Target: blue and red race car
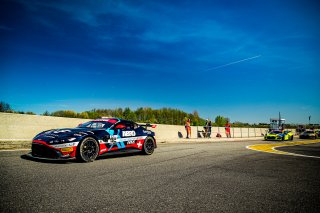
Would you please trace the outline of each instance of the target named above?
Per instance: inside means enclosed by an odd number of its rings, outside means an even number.
[[[28,155],[31,157],[41,159],[52,159],[56,160],[61,159],[77,159],[84,162],[93,162],[97,157],[110,152],[115,151],[134,149],[142,152],[147,155],[151,155],[157,146],[154,132],[147,129],[148,126],[155,128],[155,125],[145,124],[147,125],[140,125],[134,122],[116,118],[102,118],[84,123],[75,128],[55,129],[42,132],[35,136],[32,142],[32,152]]]

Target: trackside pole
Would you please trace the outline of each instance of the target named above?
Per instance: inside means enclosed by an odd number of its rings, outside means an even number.
[[[198,129],[198,125],[197,127],[197,138],[199,138],[199,136],[198,133],[199,135]]]

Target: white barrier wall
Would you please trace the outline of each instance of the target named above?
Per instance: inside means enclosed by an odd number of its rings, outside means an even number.
[[[6,113],[0,113],[0,141],[23,140],[30,140],[38,133],[48,129],[76,127],[78,124],[90,121],[87,119],[67,118],[47,116],[33,115],[20,114]],[[184,126],[176,125],[168,125],[158,124],[156,128],[151,130],[155,131],[157,141],[173,141],[182,138],[186,138],[186,131]],[[231,128],[231,136],[237,138],[258,137],[265,133],[267,129],[261,128]],[[191,138],[203,137],[202,133],[197,131],[202,131],[203,127],[191,126]],[[211,137],[215,137],[218,132],[223,136],[221,137],[226,137],[225,133],[225,129],[222,127],[212,127],[212,132]]]
[[[231,133],[231,137],[234,138],[243,138],[256,137],[260,137],[265,134],[268,129],[266,128],[242,128],[234,127],[236,128],[231,127],[230,131]],[[211,132],[211,137],[216,137],[217,133],[220,133],[222,137],[226,137],[225,130],[225,128],[223,127],[212,127]],[[200,132],[205,129],[201,126],[197,126],[199,127],[192,127],[194,128],[198,128],[199,134],[199,136],[203,137],[203,133]]]
[[[70,127],[74,127],[89,120],[84,119],[68,118],[57,117],[34,115],[19,114],[7,113],[0,113],[0,140],[7,140],[5,139],[14,140],[30,140],[37,134],[45,130],[59,128]]]

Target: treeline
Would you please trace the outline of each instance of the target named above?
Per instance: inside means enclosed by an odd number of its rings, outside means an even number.
[[[120,108],[112,109],[95,109],[79,113],[75,112],[71,110],[61,110],[50,113],[46,111],[43,115],[47,116],[66,117],[73,118],[94,119],[104,117],[115,117],[134,121],[140,123],[170,124],[177,125],[185,125],[186,120],[190,118],[192,126],[203,126],[206,124],[206,120],[200,117],[198,112],[189,113],[176,109],[169,108],[153,109],[148,107],[140,108],[136,110],[132,110],[128,107],[124,108],[125,109]],[[230,122],[232,127],[242,127],[269,128],[271,124],[265,123],[251,124],[238,121]],[[212,126],[224,126],[231,119],[226,117],[218,115],[212,122]],[[285,128],[293,129],[298,126],[295,124],[285,124]]]
[[[168,124],[180,125],[184,125],[186,119],[190,118],[192,122],[192,125],[205,125],[205,120],[199,116],[197,110],[192,113],[187,113],[183,111],[176,109],[169,108],[153,109],[149,107],[141,107],[135,110],[133,110],[128,107],[125,108],[107,109],[95,109],[79,113],[69,110],[61,110],[50,113],[46,111],[43,115],[49,116],[66,117],[76,118],[93,119],[104,117],[115,117],[130,120],[137,122],[145,123]]]
[[[52,113],[46,112],[42,115],[50,116],[63,117],[75,118],[94,119],[104,117],[115,117],[134,121],[140,123],[170,124],[177,125],[185,125],[186,120],[189,118],[191,121],[191,125],[196,126],[203,126],[206,124],[206,120],[200,117],[198,111],[193,111],[193,113],[187,113],[183,111],[176,109],[169,108],[153,109],[149,107],[141,107],[135,110],[132,110],[128,107],[124,108],[108,109],[96,109],[79,113],[69,110],[62,110],[56,111]],[[218,115],[212,122],[212,126],[224,126],[231,119]],[[243,127],[262,126],[255,124],[251,125],[247,123],[235,122],[230,124],[234,127]]]
[[[95,119],[103,117],[115,117],[134,121],[140,123],[170,124],[177,125],[184,125],[187,119],[190,118],[192,126],[205,126],[206,120],[200,117],[198,111],[193,111],[192,113],[188,113],[178,109],[169,108],[153,109],[149,107],[141,107],[135,110],[133,110],[128,107],[125,108],[107,109],[95,109],[88,111],[80,112],[80,113],[70,110],[62,110],[56,111],[51,113],[46,111],[41,115],[48,116],[63,117],[74,118],[91,119]],[[236,121],[231,123],[231,127],[248,127],[265,128],[269,128],[269,124],[266,123],[252,124]],[[1,101],[0,104],[0,112],[14,113],[25,114],[29,114],[34,115],[35,113],[31,112],[15,111],[11,108],[9,104]],[[218,115],[212,122],[212,126],[224,126],[231,119]],[[296,128],[296,125],[292,124],[286,124],[286,128]]]
[[[17,111],[13,110],[9,104],[5,102],[1,101],[0,104],[0,112],[13,113],[22,114],[26,114],[35,115],[35,113],[28,111],[27,112],[21,111]]]

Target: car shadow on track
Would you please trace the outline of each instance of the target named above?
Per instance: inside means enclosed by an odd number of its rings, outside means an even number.
[[[36,162],[45,163],[58,164],[77,163],[85,163],[74,159],[67,159],[63,160],[59,159],[60,160],[48,159],[42,159],[30,157],[28,154],[20,155],[21,159],[28,160]],[[104,154],[99,156],[96,160],[103,160],[120,158],[137,156],[142,155],[144,155],[140,152],[133,151],[131,152],[113,152]]]
[[[59,160],[43,159],[33,158],[29,156],[26,154],[22,155],[21,154],[20,158],[25,160],[29,160],[31,161],[44,163],[59,164],[60,164],[72,163],[79,162],[73,159],[63,160]]]

